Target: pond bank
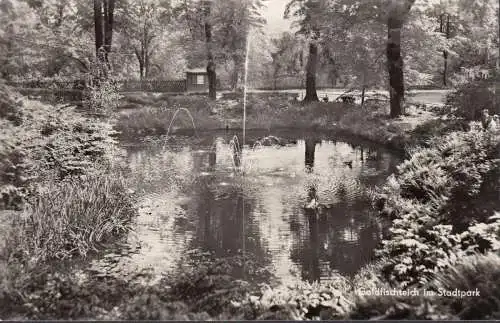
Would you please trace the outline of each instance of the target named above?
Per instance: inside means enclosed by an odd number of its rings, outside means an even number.
[[[449,121],[441,118],[433,111],[422,106],[409,105],[406,115],[390,120],[387,103],[368,103],[362,109],[360,106],[334,102],[319,102],[303,105],[293,101],[287,93],[250,93],[246,110],[246,130],[267,130],[269,134],[280,129],[315,130],[322,132],[331,132],[368,140],[401,151],[417,143],[421,143],[422,138],[432,136],[437,128],[443,128]],[[125,140],[141,137],[171,134],[193,134],[193,121],[197,131],[220,130],[242,131],[243,106],[240,99],[219,99],[214,102],[202,96],[157,97],[149,95],[145,97],[131,97],[123,99],[129,102],[134,102],[134,108],[121,110],[117,119],[116,128]],[[122,107],[128,106],[122,103]]]
[[[136,214],[133,197],[127,192],[126,173],[116,156],[117,148],[110,123],[105,120],[94,118],[87,118],[70,106],[52,106],[23,98],[14,101],[14,94],[2,86],[0,90],[1,99],[12,112],[5,118],[0,115],[0,125],[2,140],[0,147],[0,207],[3,225],[0,247],[0,318],[23,317],[36,318],[40,312],[51,310],[49,303],[57,300],[57,294],[51,294],[52,277],[60,275],[62,264],[77,264],[101,251],[104,244],[117,239],[130,230],[130,223]]]

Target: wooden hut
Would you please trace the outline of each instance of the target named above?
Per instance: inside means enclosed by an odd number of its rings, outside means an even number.
[[[194,69],[188,69],[186,72],[186,86],[187,92],[208,92],[209,89],[208,84],[208,74],[206,68],[198,68]]]

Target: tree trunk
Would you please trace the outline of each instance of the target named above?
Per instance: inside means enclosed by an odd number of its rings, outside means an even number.
[[[106,61],[109,68],[109,63],[108,56],[111,51],[113,31],[114,9],[115,5],[114,4],[115,0],[104,0],[104,44],[106,52]]]
[[[388,26],[388,35],[386,53],[389,78],[390,106],[390,117],[395,118],[405,113],[404,108],[404,87],[403,60],[401,54],[401,31],[405,17],[408,14],[416,0],[391,0],[390,5],[387,24]]]
[[[365,99],[365,94],[366,86],[364,85],[362,86],[361,101],[361,107],[363,107]]]
[[[401,35],[402,21],[400,17],[396,16],[390,16],[388,20],[388,34],[387,49],[386,49],[388,69],[389,78],[390,106],[390,117],[395,118],[404,113],[404,85],[403,64],[403,60],[401,54]]]
[[[146,49],[145,53],[144,62],[144,75],[146,79],[148,79],[150,75],[150,58],[149,54]]]
[[[319,99],[316,90],[316,72],[318,57],[318,48],[317,44],[313,41],[309,45],[309,52],[308,61],[306,67],[306,94],[304,100],[306,102],[319,101]]]
[[[231,76],[231,87],[233,91],[239,90],[238,89],[239,70],[240,64],[238,58],[233,58],[234,67]]]
[[[95,35],[95,39],[96,57],[99,58],[99,50],[103,45],[103,34],[102,13],[102,0],[95,0],[93,1],[94,7],[94,19]]]
[[[448,62],[448,53],[445,49],[443,52],[444,65],[443,72],[443,86],[445,86],[446,88],[447,84]]]
[[[450,39],[450,15],[448,14],[442,14],[440,18],[440,32],[444,33],[446,39]],[[444,65],[443,70],[443,86],[447,86],[448,61],[448,51],[444,49],[443,54]],[[446,23],[444,20],[446,16]]]
[[[210,13],[211,9],[211,5],[210,1],[205,1],[205,36],[207,48],[207,70],[209,93],[209,98],[215,100],[216,98],[216,67],[212,51],[212,27],[209,21]]]
[[[141,82],[144,78],[144,65],[141,59],[140,61],[139,59],[140,78]]]
[[[315,152],[316,143],[314,139],[310,138],[309,138],[305,140],[305,167],[306,171],[311,172],[312,172],[313,168],[314,168]]]

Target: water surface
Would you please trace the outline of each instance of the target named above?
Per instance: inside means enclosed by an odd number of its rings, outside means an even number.
[[[270,272],[276,280],[283,283],[298,279],[311,281],[328,279],[334,271],[350,276],[373,259],[375,248],[380,239],[383,227],[371,209],[367,193],[374,186],[382,183],[400,161],[399,157],[386,150],[361,143],[352,144],[329,135],[284,133],[272,133],[281,139],[280,145],[265,146],[276,142],[258,144],[257,140],[267,134],[251,133],[247,135],[248,145],[243,151],[241,167],[236,167],[230,145],[231,133],[210,133],[201,135],[203,139],[175,138],[161,144],[145,144],[127,148],[127,158],[139,198],[140,214],[134,224],[135,228],[119,251],[111,251],[95,265],[110,272],[120,273],[147,268],[163,273],[172,271],[196,250],[210,253],[215,259],[244,254],[251,257],[258,267]],[[310,209],[313,197],[318,204],[316,208]]]

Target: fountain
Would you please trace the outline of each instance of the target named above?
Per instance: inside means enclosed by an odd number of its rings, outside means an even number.
[[[243,146],[245,145],[246,127],[246,111],[247,95],[247,91],[248,69],[248,59],[250,47],[250,34],[249,32],[247,36],[246,49],[245,62],[244,69],[245,73],[244,76],[243,107],[243,138],[242,142]]]
[[[238,138],[235,134],[231,140],[230,139],[229,145],[231,152],[233,167],[236,169],[240,169],[238,168],[242,165],[241,164],[242,146],[240,146]]]
[[[170,133],[173,122],[174,122],[177,115],[180,111],[185,111],[189,117],[190,117],[193,128],[195,132],[196,137],[197,135],[197,131],[195,126],[194,119],[190,112],[187,108],[177,108],[173,115],[173,116],[168,127],[166,136],[168,137]]]
[[[244,69],[243,97],[243,110],[242,133],[242,139],[241,146],[237,135],[234,135],[229,144],[231,150],[233,165],[236,169],[241,169],[242,153],[246,140],[246,115],[247,93],[248,67],[248,61],[250,45],[250,37],[248,33],[247,37],[245,58]]]

